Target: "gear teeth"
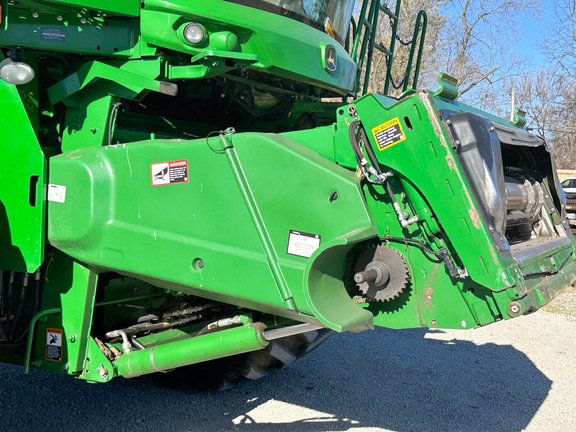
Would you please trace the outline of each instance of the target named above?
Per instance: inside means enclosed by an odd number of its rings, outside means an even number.
[[[369,264],[374,261],[379,261],[384,263],[390,274],[389,280],[383,286],[378,286],[372,281],[368,281],[356,284],[360,291],[369,299],[382,302],[391,301],[399,297],[410,280],[409,270],[405,259],[398,251],[382,244],[378,244],[368,248],[357,257],[355,268],[355,272],[364,271]]]

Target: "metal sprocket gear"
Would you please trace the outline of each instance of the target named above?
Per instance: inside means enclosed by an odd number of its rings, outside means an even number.
[[[403,291],[410,279],[408,267],[405,260],[401,254],[396,250],[381,244],[377,244],[368,248],[358,256],[354,268],[355,274],[354,278],[357,283],[358,288],[370,299],[383,302],[392,300],[400,295]]]

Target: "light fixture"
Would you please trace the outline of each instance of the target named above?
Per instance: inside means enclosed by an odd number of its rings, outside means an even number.
[[[34,78],[35,74],[33,68],[29,65],[25,63],[21,62],[14,62],[12,59],[8,58],[0,62],[0,79],[11,84],[19,85],[28,83]]]
[[[183,32],[183,36],[186,41],[191,44],[197,45],[205,41],[207,37],[207,33],[204,27],[199,24],[195,23],[190,23],[185,26]]]

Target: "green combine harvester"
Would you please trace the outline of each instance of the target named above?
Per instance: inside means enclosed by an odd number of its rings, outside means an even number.
[[[189,364],[222,362],[222,379],[257,378],[310,352],[333,332],[359,332],[380,326],[397,329],[419,327],[468,329],[534,312],[576,281],[573,238],[565,219],[564,201],[549,145],[525,130],[521,112],[513,123],[457,102],[457,82],[445,74],[436,93],[416,89],[427,20],[422,11],[416,17],[401,87],[392,81],[399,28],[400,0],[388,6],[377,0],[366,0],[356,11],[354,0],[76,0],[0,1],[1,92],[0,201],[0,361],[62,373],[96,383],[182,368],[171,374],[186,373]],[[384,94],[368,94],[374,49],[382,51],[388,62],[381,75]],[[389,27],[389,35],[379,41],[381,27]],[[399,87],[400,98],[389,97]]]

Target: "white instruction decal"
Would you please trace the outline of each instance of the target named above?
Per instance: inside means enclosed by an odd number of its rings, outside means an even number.
[[[187,160],[180,160],[176,161],[155,163],[151,164],[151,168],[152,184],[153,186],[173,184],[184,183],[188,182],[188,171]]]
[[[320,246],[321,236],[319,235],[313,234],[292,230],[290,230],[288,243],[287,254],[299,256],[309,258],[316,249]]]
[[[61,329],[47,328],[47,332],[46,334],[47,338],[46,347],[46,359],[53,361],[62,361],[62,342],[63,332]]]
[[[53,184],[49,184],[48,187],[48,201],[63,203],[65,202],[66,194],[66,186],[57,185]]]

